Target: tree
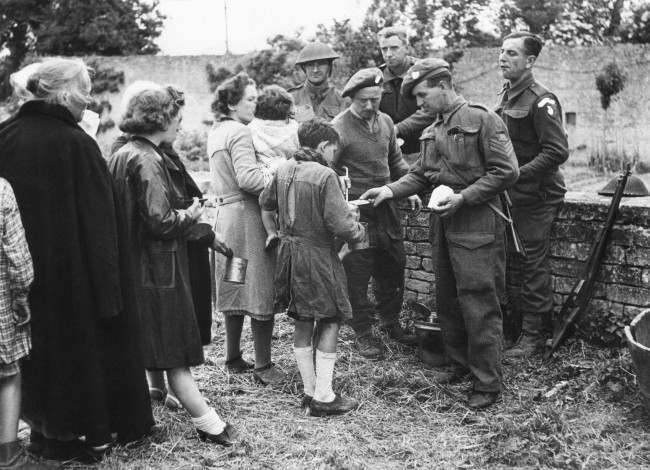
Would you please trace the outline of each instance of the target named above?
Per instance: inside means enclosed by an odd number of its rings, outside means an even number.
[[[441,20],[441,25],[444,32],[443,38],[447,46],[455,48],[490,46],[494,46],[498,44],[498,38],[491,34],[483,31],[478,28],[479,18],[482,13],[489,5],[489,0],[441,0],[440,7],[437,12]]]
[[[512,30],[519,29],[526,29],[543,37],[551,42],[570,45],[578,45],[601,44],[607,41],[618,41],[622,14],[625,7],[625,0],[506,0],[499,11],[500,30],[505,34]]]
[[[632,10],[631,20],[626,27],[622,28],[621,36],[622,42],[641,43],[645,44],[650,43],[650,3],[645,3],[638,6]]]
[[[0,0],[0,50],[5,49],[9,52],[0,64],[0,77],[2,84],[0,91],[0,98],[7,96],[10,91],[7,83],[8,75],[19,68],[26,56],[32,52],[42,55],[109,55],[154,54],[159,50],[154,41],[161,33],[164,17],[158,10],[158,0]]]
[[[158,10],[158,0],[151,3],[140,0],[57,0],[51,2],[51,10],[37,31],[36,52],[45,55],[121,55],[156,54],[160,49],[153,41],[161,34],[164,17]]]

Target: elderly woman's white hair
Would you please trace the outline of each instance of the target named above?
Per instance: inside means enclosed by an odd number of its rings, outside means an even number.
[[[31,92],[27,90],[28,79],[37,71],[41,64],[39,61],[28,65],[10,75],[9,81],[13,91],[15,98],[19,104],[34,98],[34,96]]]
[[[91,102],[90,94],[91,86],[90,70],[81,59],[63,58],[55,58],[46,60],[40,64],[28,79],[26,89],[37,99],[64,106],[68,108],[84,106]]]

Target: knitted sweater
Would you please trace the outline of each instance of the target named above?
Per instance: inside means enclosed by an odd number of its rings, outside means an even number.
[[[408,172],[409,168],[408,164],[403,160],[401,151],[396,142],[393,122],[387,114],[378,111],[376,119],[371,126],[348,108],[337,116],[332,123],[341,136],[339,151],[335,159],[334,165],[339,174],[343,173],[343,166],[348,168],[351,182],[350,195],[355,199],[368,189],[386,184],[395,181]]]

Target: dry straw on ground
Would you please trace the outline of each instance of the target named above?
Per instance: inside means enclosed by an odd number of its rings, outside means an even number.
[[[386,340],[388,354],[385,360],[376,362],[363,360],[353,352],[351,330],[343,328],[334,388],[357,398],[362,403],[358,410],[342,417],[316,418],[305,416],[298,407],[301,383],[296,371],[291,347],[292,323],[284,316],[278,316],[274,343],[275,360],[289,375],[290,380],[279,390],[257,386],[250,375],[230,375],[221,366],[223,351],[223,329],[216,326],[214,344],[206,349],[207,363],[194,371],[201,389],[221,414],[236,426],[240,435],[240,443],[231,449],[199,442],[185,412],[172,412],[156,405],[155,416],[163,431],[138,446],[118,447],[99,468],[146,468],[311,469],[520,468],[650,468],[650,421],[641,406],[629,356],[625,350],[598,350],[577,341],[561,349],[554,362],[547,365],[538,360],[505,364],[506,389],[500,402],[488,411],[475,412],[465,406],[468,383],[451,386],[439,386],[432,381],[432,373],[418,362],[413,351]],[[245,354],[251,355],[250,332],[245,342]]]

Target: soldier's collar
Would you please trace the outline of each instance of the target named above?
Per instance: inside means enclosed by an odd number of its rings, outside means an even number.
[[[442,121],[446,124],[454,113],[463,105],[467,102],[461,95],[458,95],[454,101],[450,105],[447,111],[443,112],[440,116]]]
[[[521,94],[527,88],[534,83],[534,78],[531,70],[527,70],[522,75],[515,83],[511,83],[509,87],[504,89],[505,95],[507,100],[509,101],[515,98]]]
[[[384,77],[384,82],[386,82],[397,78],[401,78],[403,79],[410,68],[416,61],[415,57],[407,56],[405,61],[409,64],[405,68],[402,74],[396,75],[388,68],[387,64],[382,64],[382,67],[379,67],[382,69]]]

